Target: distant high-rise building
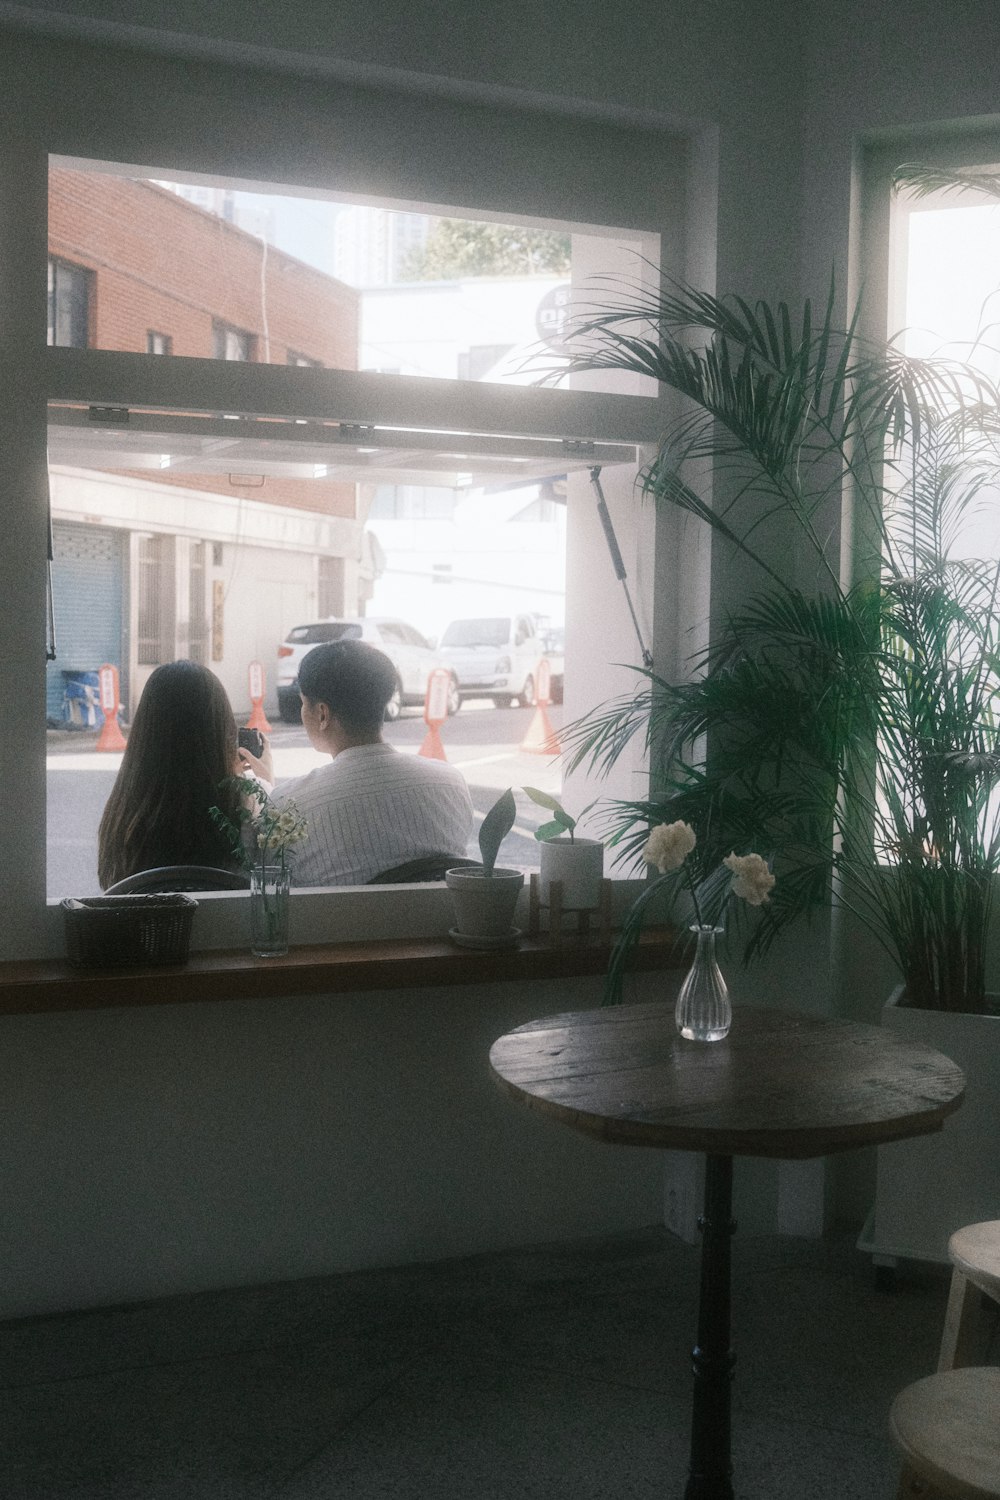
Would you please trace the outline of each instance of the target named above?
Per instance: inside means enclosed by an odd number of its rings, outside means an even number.
[[[204,185],[158,180],[156,185],[168,189],[186,201],[215,215],[269,244],[278,246],[274,207],[261,201],[261,196],[236,192],[231,189]]]
[[[425,244],[433,219],[425,214],[351,205],[341,209],[337,215],[334,233],[334,260],[333,275],[357,288],[390,285],[400,281],[409,253]]]

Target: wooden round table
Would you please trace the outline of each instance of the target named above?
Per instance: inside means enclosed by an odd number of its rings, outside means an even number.
[[[729,1399],[734,1359],[730,1345],[730,1253],[732,1232],[732,1157],[803,1159],[937,1131],[962,1101],[965,1076],[949,1059],[925,1046],[905,1042],[888,1029],[773,1009],[737,1006],[729,1036],[714,1044],[686,1041],[676,1033],[671,1006],[657,1002],[558,1015],[529,1023],[497,1039],[489,1058],[499,1086],[530,1108],[605,1142],[706,1153],[706,1167],[697,1343],[693,1352],[694,1380],[690,1472],[684,1500],[732,1500]]]

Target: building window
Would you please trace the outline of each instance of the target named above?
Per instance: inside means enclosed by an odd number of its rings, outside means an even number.
[[[255,339],[252,334],[216,321],[213,325],[213,357],[219,360],[253,362]]]
[[[289,350],[287,354],[287,364],[291,366],[318,369],[323,368],[323,361],[319,359],[314,358]]]
[[[319,557],[318,564],[317,597],[318,613],[321,618],[338,617],[345,614],[345,574],[344,559],[340,557]]]
[[[139,666],[156,666],[166,660],[165,642],[168,611],[167,602],[168,569],[167,548],[168,538],[160,535],[138,537],[137,578],[137,662]]]
[[[172,355],[172,336],[149,329],[147,333],[147,353],[157,355]]]
[[[84,268],[61,260],[50,258],[48,264],[48,319],[47,344],[74,347],[87,347],[89,343],[90,296],[91,272]]]
[[[504,374],[503,361],[516,347],[510,343],[497,343],[495,344],[474,346],[458,354],[457,377],[462,380],[481,380],[491,372]]]
[[[209,626],[207,609],[206,566],[207,545],[204,541],[190,543],[188,573],[188,654],[191,660],[203,664],[207,662],[208,656]]]

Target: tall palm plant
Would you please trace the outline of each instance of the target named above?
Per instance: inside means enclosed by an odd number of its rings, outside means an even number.
[[[962,522],[1000,480],[997,392],[976,370],[958,363],[909,359],[892,343],[871,343],[835,320],[833,291],[818,319],[808,303],[795,321],[790,310],[673,287],[660,296],[620,291],[576,326],[573,369],[615,368],[650,375],[683,398],[680,414],[640,481],[646,496],[696,516],[759,568],[762,591],[725,621],[691,681],[673,684],[642,668],[642,691],[605,706],[568,729],[571,764],[607,770],[633,736],[645,737],[652,766],[650,798],[612,804],[616,842],[625,858],[637,855],[652,824],[683,818],[698,830],[700,856],[706,871],[732,850],[768,850],[780,876],[761,924],[748,936],[747,957],[766,947],[787,924],[834,895],[864,921],[898,964],[913,1003],[978,1011],[985,1007],[984,948],[1000,854],[997,717],[1000,700],[997,568],[955,556]],[[845,585],[827,544],[846,492],[868,559],[856,582]],[[805,593],[786,579],[766,541],[775,525],[795,531],[797,554],[813,560],[814,589]]]

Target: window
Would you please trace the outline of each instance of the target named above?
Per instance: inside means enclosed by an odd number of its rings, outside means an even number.
[[[90,292],[90,272],[81,266],[50,258],[48,265],[48,344],[82,348],[87,347],[89,342]]]
[[[207,612],[206,563],[206,545],[202,540],[189,543],[188,572],[188,655],[192,660],[203,664],[207,662],[209,639],[209,624]]]
[[[318,607],[317,612],[320,617],[334,617],[343,615],[345,610],[346,574],[346,560],[341,557],[319,557],[318,562],[317,593]]]
[[[252,334],[240,329],[234,328],[213,321],[212,332],[212,351],[213,357],[220,360],[251,362],[254,358],[255,339]]]
[[[967,193],[943,192],[917,197],[902,193],[894,200],[888,319],[890,333],[901,333],[901,344],[907,353],[919,357],[942,355],[973,365],[994,381],[1000,376],[1000,355],[995,334],[1000,312],[1000,201]],[[985,490],[975,514],[966,514],[961,533],[950,538],[951,555],[995,559],[1000,553],[1000,532],[996,520],[996,493]],[[986,162],[968,162],[972,169],[995,173],[999,168]]]
[[[413,294],[386,285],[346,368],[311,342],[309,325],[277,330],[270,292],[277,287],[280,252],[274,240],[267,241],[267,285],[262,289],[259,258],[241,290],[223,269],[211,277],[217,297],[203,304],[200,327],[176,314],[176,287],[165,287],[167,272],[178,263],[174,247],[147,237],[146,245],[156,256],[160,284],[147,278],[148,303],[133,322],[127,343],[117,330],[110,285],[96,268],[89,295],[90,345],[102,354],[46,362],[45,378],[53,412],[53,499],[66,506],[66,523],[83,525],[99,514],[126,540],[122,650],[146,658],[131,687],[137,692],[155,659],[198,648],[194,603],[200,590],[202,560],[189,548],[206,541],[204,584],[211,635],[210,659],[240,708],[236,684],[245,693],[246,670],[235,661],[238,652],[263,662],[273,687],[277,647],[291,627],[319,617],[320,558],[334,561],[343,613],[401,615],[419,634],[437,636],[445,624],[441,614],[426,620],[391,600],[399,579],[366,518],[365,504],[371,484],[386,481],[383,459],[390,447],[391,484],[437,491],[445,516],[423,518],[420,524],[465,526],[471,536],[479,527],[487,487],[523,475],[522,508],[533,484],[550,472],[554,447],[565,457],[567,441],[579,445],[575,471],[584,484],[589,445],[619,445],[615,461],[625,462],[639,440],[653,442],[660,425],[656,401],[623,402],[627,389],[612,391],[615,401],[588,390],[528,390],[533,375],[467,382],[468,394],[458,398],[441,380],[456,381],[460,341],[449,334],[449,355],[456,367],[447,371],[414,356],[415,346],[383,348],[385,327],[397,326],[395,308]],[[545,205],[528,132],[522,184],[512,189],[504,173],[488,191],[480,171],[469,185],[470,209],[437,209],[438,218],[467,214],[467,222],[511,224],[521,192],[527,214],[542,229]],[[585,212],[576,226],[558,228],[572,239],[574,267],[581,249],[579,275],[600,270],[600,254],[609,252],[603,268],[610,270],[623,246],[654,251],[647,199],[638,194],[621,219],[627,230],[593,230]],[[139,182],[134,169],[108,170],[97,172],[102,191],[141,189],[143,197],[169,199],[188,212],[204,214],[219,245],[246,244],[240,223],[242,185],[226,185],[223,213],[187,205],[173,190]],[[464,615],[490,613],[496,606],[476,568],[454,567],[440,604]],[[554,618],[561,614],[562,578],[553,580],[545,565],[532,557],[519,588],[539,596],[513,599],[510,605],[525,611],[550,600]],[[174,163],[185,156],[211,166],[212,141],[231,138],[225,119],[228,103],[219,96],[219,132],[206,147],[203,125],[187,139],[183,117],[171,150]],[[143,348],[150,334],[170,329],[171,354],[190,358],[113,361],[107,355]],[[311,424],[334,429],[303,473],[291,444],[279,454],[279,438],[312,438]],[[127,437],[108,420],[88,424],[85,407],[111,399],[131,412]],[[488,347],[512,342],[505,327],[463,328],[464,347]],[[450,559],[428,546],[411,580],[413,588],[435,589],[433,565]],[[52,259],[78,265],[65,225],[53,221]],[[286,484],[323,487],[323,504],[287,504]],[[155,161],[156,125],[145,118],[134,120],[144,143],[143,160]],[[353,192],[368,169],[378,185],[380,152],[350,166]],[[542,154],[565,214],[571,200],[562,177],[552,173],[552,137]],[[369,425],[398,434],[393,446],[383,439],[376,455],[364,440]],[[276,567],[265,579],[259,571],[261,549],[291,568]],[[440,185],[432,174],[414,184],[413,202]],[[449,296],[428,325],[432,332],[446,325],[439,310],[446,305],[454,322],[457,305]],[[8,347],[15,354],[30,338],[25,317]],[[75,425],[87,436],[87,445],[61,445]],[[52,163],[52,173],[78,173],[79,165],[63,159]],[[394,255],[421,248],[415,231],[406,246],[398,235]],[[438,376],[418,398],[412,376]],[[177,100],[188,98],[188,79],[177,69]],[[286,368],[289,352],[320,363]],[[218,328],[221,356],[210,375],[206,357],[215,350]],[[261,153],[255,180],[266,181],[270,163]],[[579,140],[579,121],[569,130],[556,121],[554,131]],[[86,124],[76,123],[81,154],[87,150]],[[494,190],[504,198],[501,215],[488,200]],[[401,374],[371,377],[371,369],[400,370]],[[358,422],[358,435],[349,434],[346,416]],[[386,578],[384,601],[371,597]],[[614,194],[597,195],[603,212]],[[493,546],[479,550],[488,561],[497,554]],[[452,201],[439,190],[429,203]],[[315,299],[305,296],[300,306],[312,310]],[[309,566],[300,570],[294,558],[308,557]],[[655,174],[658,186],[664,181],[662,163]],[[356,289],[340,283],[357,304]],[[290,139],[288,161],[294,161],[295,142]],[[288,286],[300,272],[283,273]],[[34,506],[36,490],[22,502]],[[169,117],[177,124],[176,99]],[[501,307],[500,324],[510,321]]]
[[[170,355],[172,351],[172,340],[170,336],[150,329],[147,333],[147,353],[157,355]]]
[[[302,368],[323,368],[323,361],[319,359],[311,358],[305,355],[289,350],[287,356],[287,361],[288,365]]]
[[[160,535],[138,537],[137,604],[137,665],[142,666],[156,666],[169,658],[166,640],[171,601],[170,576],[168,552],[169,538]]]
[[[411,626],[404,624],[401,627],[404,641],[409,644],[424,649],[430,649],[428,640],[418,631]]]
[[[514,346],[508,343],[500,343],[492,345],[477,346],[458,354],[458,379],[478,380],[487,376],[490,371],[501,366],[503,361],[511,354]]]
[[[362,626],[356,622],[318,622],[312,624],[296,627],[289,631],[286,638],[288,643],[299,645],[312,645],[325,644],[343,639],[360,639],[362,635]]]

